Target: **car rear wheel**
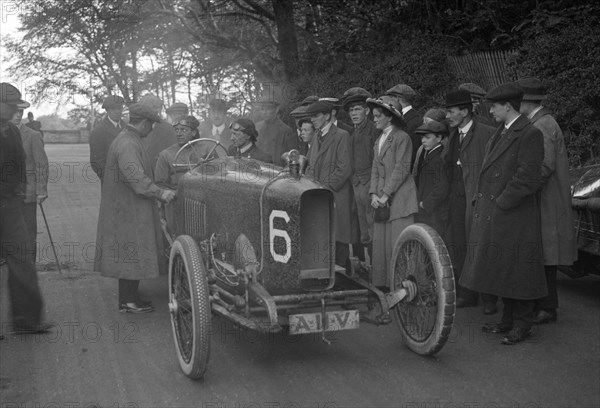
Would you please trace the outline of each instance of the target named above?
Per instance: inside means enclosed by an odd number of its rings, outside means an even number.
[[[206,268],[199,249],[192,237],[186,235],[177,237],[171,248],[169,264],[169,307],[177,355],[181,368],[185,375],[193,379],[199,379],[203,377],[207,367],[210,353],[211,327],[211,311]]]
[[[399,289],[404,281],[409,280],[416,284],[417,292],[415,297],[409,301],[403,301],[394,307],[393,313],[398,324],[405,344],[416,353],[423,355],[431,355],[441,350],[447,340],[452,327],[455,311],[455,285],[452,266],[445,244],[437,232],[429,226],[422,224],[413,224],[405,229],[398,238],[394,247],[391,263],[391,281],[392,289]]]

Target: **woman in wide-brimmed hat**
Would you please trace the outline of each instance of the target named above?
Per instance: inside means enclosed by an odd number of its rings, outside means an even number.
[[[367,98],[367,103],[372,110],[375,124],[383,132],[374,144],[374,156],[369,194],[371,198],[371,203],[376,212],[383,213],[379,209],[389,207],[389,219],[381,220],[374,222],[373,235],[372,282],[375,286],[386,287],[390,285],[390,278],[388,272],[394,243],[403,229],[414,222],[414,214],[418,212],[416,186],[411,171],[412,142],[408,134],[403,130],[404,122],[395,99],[385,95],[377,99]]]

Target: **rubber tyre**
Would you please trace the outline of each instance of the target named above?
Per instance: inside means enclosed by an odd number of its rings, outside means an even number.
[[[197,379],[203,378],[209,362],[211,337],[211,311],[206,269],[199,249],[193,238],[183,234],[175,240],[171,248],[169,262],[169,300],[170,306],[176,299],[178,306],[177,311],[170,310],[171,320],[177,355],[182,370],[188,378]]]
[[[452,265],[446,246],[437,232],[432,228],[424,224],[413,224],[403,230],[395,243],[390,266],[391,288],[395,289],[401,286],[403,281],[409,279],[417,284],[417,294],[413,300],[401,302],[393,308],[394,318],[398,324],[405,344],[413,351],[421,355],[432,355],[441,350],[447,340],[452,328],[455,312],[455,284]]]

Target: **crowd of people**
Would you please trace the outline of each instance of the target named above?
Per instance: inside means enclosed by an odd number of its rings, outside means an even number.
[[[475,307],[482,301],[484,315],[498,314],[498,298],[502,298],[503,307],[500,322],[487,324],[481,330],[502,335],[501,344],[516,344],[530,336],[533,323],[556,322],[558,303],[556,284],[557,265],[572,265],[576,256],[571,209],[567,154],[562,131],[548,110],[541,104],[546,95],[544,85],[535,77],[501,85],[487,92],[475,84],[464,84],[446,95],[444,104],[420,115],[412,105],[416,92],[407,84],[395,85],[378,98],[362,87],[350,87],[340,98],[307,96],[291,113],[296,130],[282,121],[279,103],[270,97],[255,101],[255,110],[263,120],[229,117],[227,102],[221,99],[210,100],[207,120],[201,124],[184,103],[175,103],[166,109],[167,121],[162,120],[163,101],[149,93],[129,107],[129,123],[122,120],[125,101],[116,95],[104,99],[105,116],[90,134],[90,164],[103,183],[98,223],[96,271],[119,280],[119,312],[146,313],[154,310],[151,302],[140,298],[138,288],[140,280],[154,277],[166,268],[157,200],[165,204],[175,199],[178,180],[186,167],[174,165],[177,154],[182,163],[196,162],[206,152],[183,146],[193,139],[206,138],[222,143],[228,154],[283,166],[282,155],[295,148],[307,157],[306,175],[332,190],[335,203],[335,263],[348,269],[350,251],[369,267],[369,283],[386,290],[390,287],[390,260],[394,242],[404,228],[416,221],[430,225],[444,240],[452,261],[457,287],[457,307]],[[15,192],[20,180],[12,173],[4,173],[4,163],[14,162],[22,152],[3,147],[20,136],[17,128],[11,124],[13,107],[23,103],[17,90],[2,84],[2,242],[27,242],[15,225],[26,211]],[[19,258],[17,251],[4,251],[12,276],[35,276],[31,259]],[[126,263],[109,255],[121,244],[135,245],[138,262]],[[11,300],[22,290],[36,291],[38,281],[18,279],[23,288],[11,290]],[[27,328],[41,327],[37,313],[25,318]],[[13,320],[21,319],[18,301],[13,300]],[[167,205],[167,219],[175,220]],[[4,227],[9,217],[11,228]],[[41,190],[38,200],[46,196]]]

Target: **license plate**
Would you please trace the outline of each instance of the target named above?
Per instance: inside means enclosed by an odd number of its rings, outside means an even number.
[[[324,321],[325,325],[325,331],[334,331],[354,329],[359,328],[359,314],[358,310],[345,310],[343,311],[332,311],[326,312]],[[319,312],[316,313],[298,314],[288,316],[289,322],[289,330],[290,334],[299,334],[321,332],[323,324],[322,314]]]

